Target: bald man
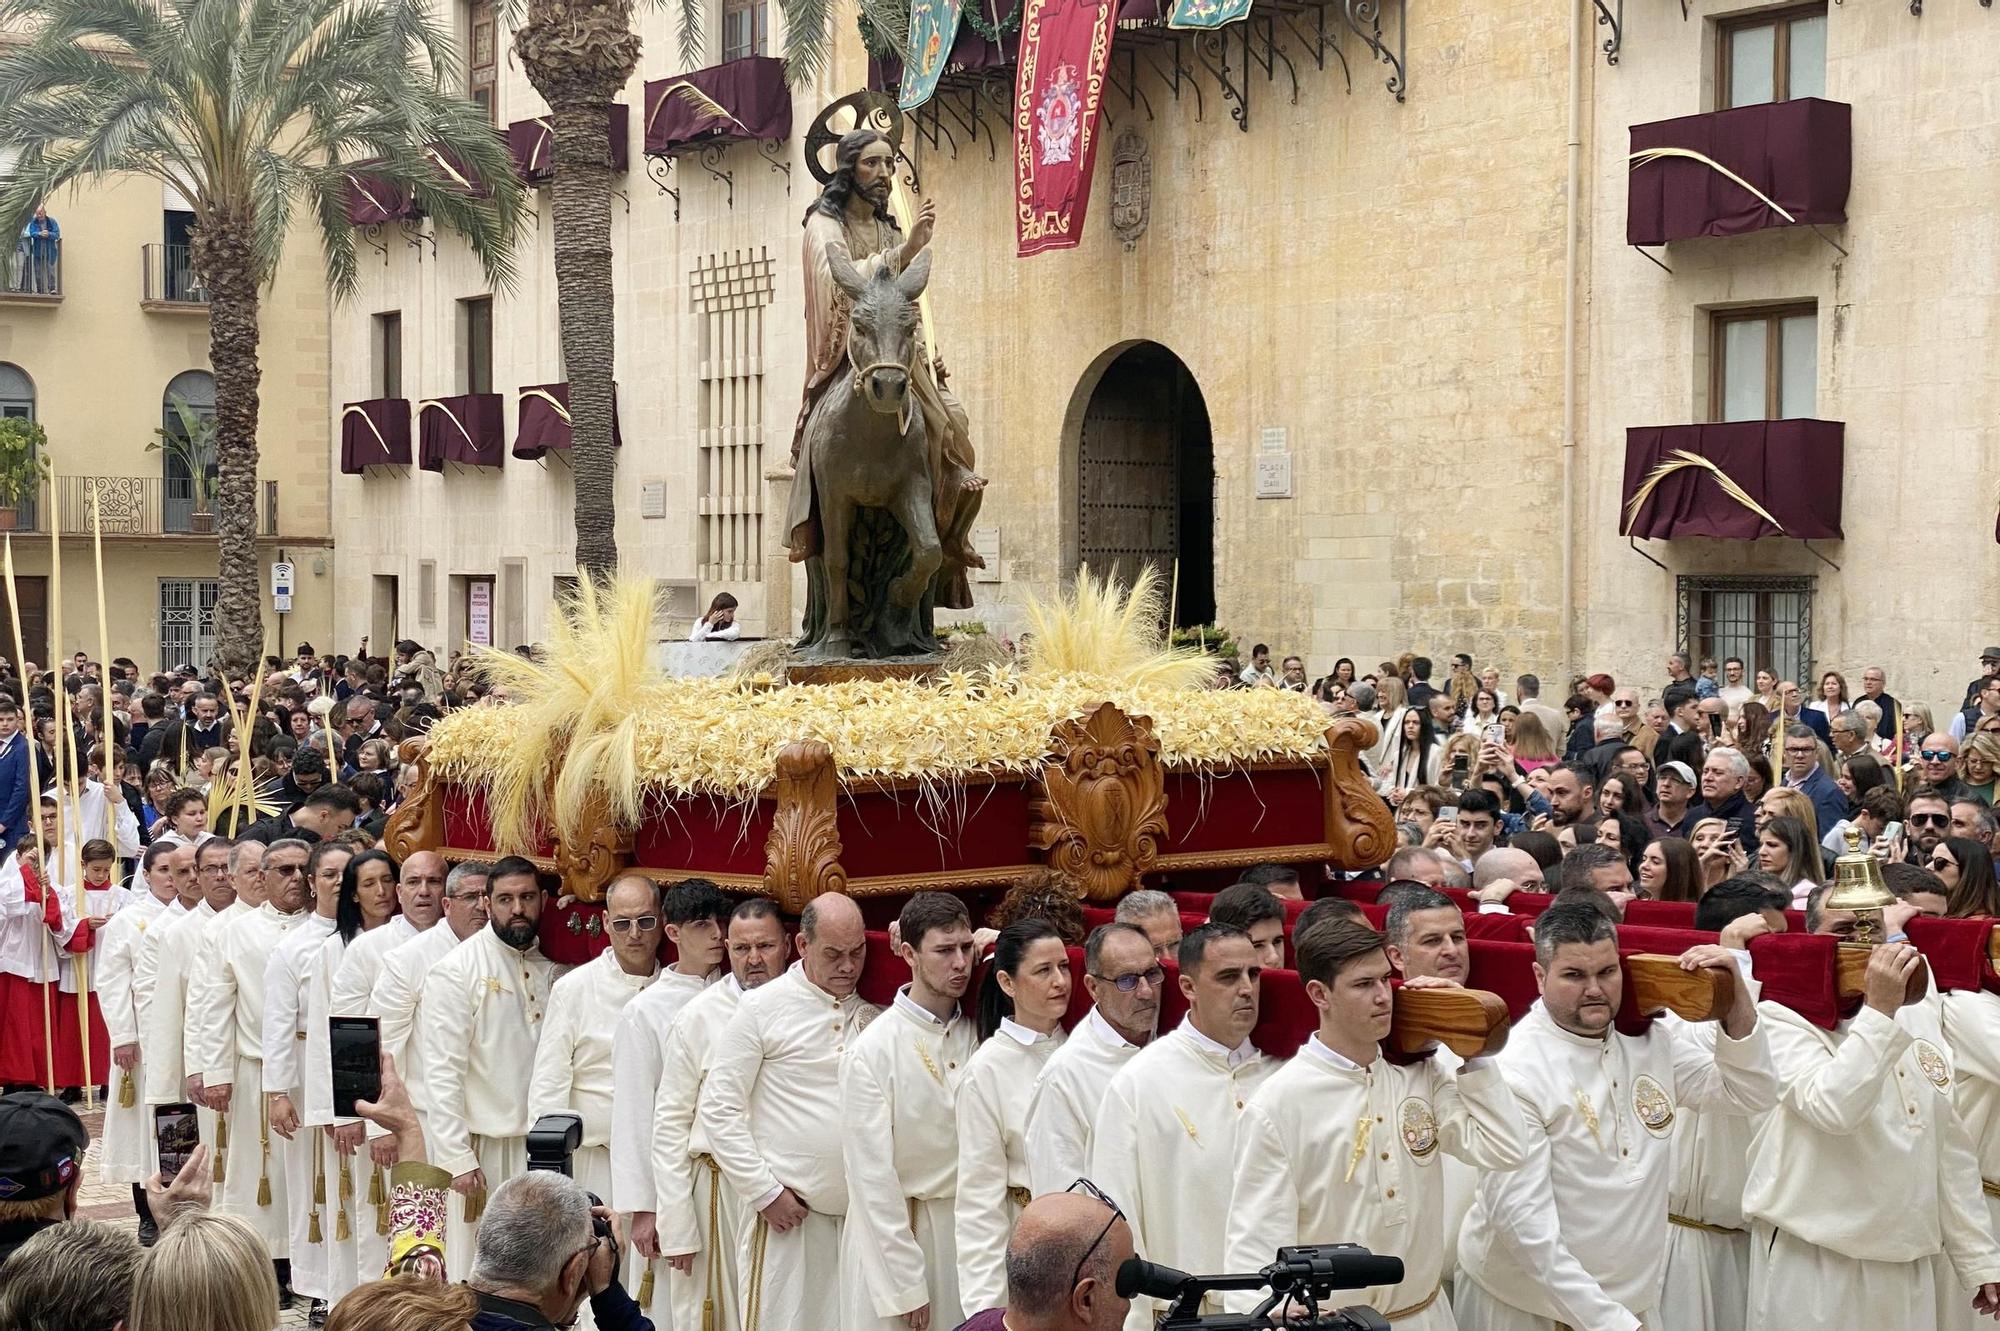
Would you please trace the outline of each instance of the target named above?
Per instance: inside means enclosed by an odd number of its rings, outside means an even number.
[[[1119,1268],[1135,1254],[1133,1232],[1123,1216],[1102,1197],[1080,1190],[1039,1196],[1022,1211],[1007,1248],[1007,1306],[980,1312],[963,1325],[966,1331],[1112,1331],[1121,1326],[1131,1305],[1115,1291]]]
[[[1504,903],[1516,891],[1540,892],[1547,891],[1540,862],[1526,851],[1510,847],[1497,847],[1480,856],[1474,867],[1473,892],[1481,913],[1511,913]]]
[[[717,1042],[697,1114],[726,1185],[743,1202],[743,1226],[735,1243],[741,1271],[742,1327],[806,1327],[840,1304],[843,1275],[839,1252],[848,1205],[840,1069],[843,1056],[880,1010],[855,995],[866,954],[865,926],[858,906],[843,894],[822,894],[802,911],[797,945],[799,961],[780,978],[746,995]]]

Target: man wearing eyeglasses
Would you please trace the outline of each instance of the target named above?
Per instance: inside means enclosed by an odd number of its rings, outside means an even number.
[[[1261,965],[1249,935],[1233,926],[1209,923],[1188,932],[1179,950],[1179,985],[1190,1006],[1181,1025],[1133,1057],[1110,1081],[1098,1113],[1088,1175],[1117,1200],[1132,1226],[1136,1250],[1148,1260],[1188,1271],[1217,1271],[1223,1262],[1228,1208],[1221,1202],[1231,1191],[1238,1138],[1248,1100],[1278,1066],[1249,1041],[1258,1018]],[[1153,1299],[1135,1299],[1126,1323],[1136,1331],[1148,1325],[1158,1310]]]
[[[1032,1191],[1037,1195],[1058,1191],[1087,1171],[1093,1133],[1104,1091],[1113,1077],[1155,1034],[1165,973],[1148,933],[1133,924],[1115,923],[1092,930],[1084,947],[1084,984],[1093,1001],[1092,1011],[1058,1050],[1049,1057],[1036,1081],[1026,1116],[1024,1133]]]
[[[648,1272],[659,1253],[656,1222],[658,1208],[651,1162],[651,1121],[658,1094],[667,1033],[681,1011],[719,976],[724,952],[723,930],[731,903],[714,883],[697,877],[672,886],[661,899],[654,928],[664,921],[665,937],[676,947],[676,961],[648,988],[627,1004],[614,1020],[609,1190],[601,1193],[615,1210],[631,1215],[633,1250]]]
[[[1798,790],[1810,800],[1814,809],[1818,826],[1829,828],[1845,816],[1847,801],[1837,785],[1820,764],[1820,744],[1813,731],[1801,724],[1786,726],[1783,741],[1784,773],[1783,782],[1785,787]]]
[[[265,849],[260,869],[265,897],[261,904],[222,923],[212,956],[190,987],[186,1020],[189,1035],[188,1066],[201,1072],[201,1101],[222,1116],[228,1134],[228,1150],[219,1153],[216,1209],[242,1219],[261,1235],[274,1260],[281,1289],[289,1293],[289,1192],[264,1112],[263,1034],[266,965],[287,936],[304,922],[309,888],[303,871],[311,849],[301,840],[278,840]]]

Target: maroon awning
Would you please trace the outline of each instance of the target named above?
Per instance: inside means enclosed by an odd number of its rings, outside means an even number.
[[[351,226],[366,227],[420,215],[411,190],[367,173],[363,165],[347,172],[346,215]]]
[[[458,155],[442,143],[431,143],[424,148],[424,156],[435,168],[441,179],[437,182],[441,188],[453,189],[475,198],[490,198],[491,190]]]
[[[1739,108],[1632,126],[1630,135],[1632,153],[1665,148],[1690,149],[1727,168],[1792,215],[1792,223],[1708,163],[1670,156],[1628,165],[1628,244],[1655,245],[1698,236],[1725,236],[1796,224],[1844,223],[1851,173],[1851,109],[1847,104],[1809,98]]]
[[[425,400],[418,404],[419,468],[442,473],[446,463],[497,468],[505,464],[504,399],[500,393],[484,393]]]
[[[571,445],[571,426],[568,411],[569,394],[567,382],[524,387],[519,390],[517,435],[512,451],[517,458],[538,460],[551,450],[568,450]],[[614,386],[613,445],[622,447],[622,436],[617,409]]]
[[[991,69],[1010,68],[1016,64],[1020,39],[1019,22],[1019,0],[976,0],[977,10],[987,28],[1001,31],[1001,41],[997,45],[981,35],[970,22],[962,18],[947,63],[947,76]],[[868,86],[871,90],[885,91],[897,88],[902,74],[902,61],[899,54],[869,57]],[[1160,0],[1123,0],[1120,18],[1132,17],[1124,11],[1137,5],[1144,11],[1140,16],[1157,16]],[[1008,30],[1000,30],[999,23],[1009,13],[1017,19]]]
[[[552,124],[549,116],[514,122],[506,129],[509,149],[522,180],[531,186],[547,183],[552,177]],[[628,168],[629,108],[621,103],[613,103],[608,110],[608,139],[612,169],[618,173]]]
[[[649,154],[664,154],[704,142],[790,138],[793,102],[783,74],[783,61],[775,57],[748,57],[665,79],[646,83],[644,151]],[[683,95],[668,95],[673,86],[687,84],[725,113],[704,108],[696,99]]]
[[[390,465],[407,466],[411,463],[410,404],[406,398],[368,400],[344,404],[342,414],[340,468],[343,474],[360,475],[366,467]]]
[[[1777,420],[1629,428],[1618,521],[1625,534],[1646,539],[1697,537],[1744,539],[1779,536],[1801,539],[1841,539],[1844,423],[1811,419]],[[1633,499],[1662,466],[1673,468],[1662,475],[1629,523],[1626,517]],[[1776,521],[1776,525],[1728,491],[1731,483]]]

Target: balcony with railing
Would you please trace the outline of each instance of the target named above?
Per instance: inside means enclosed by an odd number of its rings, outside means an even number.
[[[62,296],[61,266],[62,244],[60,237],[41,237],[24,234],[18,238],[12,251],[0,265],[0,304],[57,304]]]
[[[94,488],[98,496],[102,534],[107,538],[143,538],[208,537],[216,530],[213,503],[206,495],[198,497],[192,481],[185,477],[131,476],[56,476],[53,481],[60,530],[64,534],[92,534],[91,496]],[[255,533],[271,538],[278,534],[278,481],[265,479],[258,484]]]
[[[209,299],[208,291],[192,265],[189,244],[151,243],[142,246],[143,291],[142,308],[152,311],[171,312],[205,312]]]
[[[11,504],[0,504],[0,532],[37,533],[44,531],[44,519],[47,509],[47,486],[39,483],[33,491]]]

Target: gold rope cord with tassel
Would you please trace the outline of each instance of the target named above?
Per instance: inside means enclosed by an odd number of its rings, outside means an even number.
[[[655,1284],[655,1275],[652,1262],[648,1260],[639,1287],[637,1301],[642,1308],[650,1308],[653,1300]]]
[[[349,1156],[341,1155],[339,1162],[338,1207],[334,1240],[341,1242],[349,1241],[352,1236],[347,1204],[354,1194]]]
[[[227,1158],[229,1147],[228,1117],[220,1113],[217,1118],[216,1144],[214,1165],[212,1173],[213,1182],[218,1185],[225,1182]]]
[[[706,1167],[709,1173],[708,1239],[706,1258],[707,1272],[707,1293],[703,1301],[702,1318],[702,1331],[715,1331],[715,1297],[722,1280],[722,1263],[719,1224],[721,1176],[719,1166],[711,1155],[703,1154],[698,1159],[698,1164]]]
[[[272,1193],[269,1176],[270,1140],[268,1102],[261,1093],[258,1097],[260,1113],[260,1174],[256,1202],[259,1207],[270,1207],[272,1200]]]
[[[378,1164],[373,1167],[368,1202],[376,1209],[376,1232],[378,1236],[386,1236],[391,1232],[389,1200],[383,1177],[381,1166]]]
[[[122,1069],[118,1093],[118,1106],[122,1109],[130,1109],[136,1107],[137,1100],[136,1093],[129,1069]]]
[[[768,1235],[768,1223],[760,1217],[754,1224],[751,1246],[751,1258],[748,1289],[744,1292],[744,1331],[760,1331],[762,1307],[762,1282]]]
[[[319,1209],[326,1204],[326,1195],[324,1162],[315,1144],[313,1164],[313,1206],[309,1215],[308,1242],[319,1245],[323,1240]]]
[[[1675,158],[1690,160],[1709,167],[1743,189],[1780,216],[1789,224],[1796,224],[1798,219],[1781,205],[1736,173],[1712,158],[1691,149],[1672,147],[1662,147],[1637,151],[1628,155],[1629,166],[1633,169],[1664,159]]]
[[[352,1179],[350,1157],[342,1155],[339,1162],[339,1181],[338,1194],[339,1200],[344,1202],[353,1198],[354,1192]]]
[[[1638,514],[1660,483],[1668,476],[1682,470],[1692,468],[1705,470],[1712,474],[1717,484],[1728,497],[1772,525],[1781,534],[1786,534],[1783,525],[1738,483],[1711,460],[1683,449],[1674,449],[1670,460],[1661,462],[1649,472],[1627,503],[1623,534],[1630,535]]]

